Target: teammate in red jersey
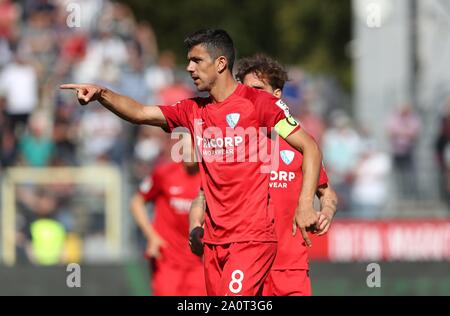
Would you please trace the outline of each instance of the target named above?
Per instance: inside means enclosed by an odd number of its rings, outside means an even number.
[[[307,296],[311,295],[311,285],[309,277],[308,253],[305,243],[297,236],[293,237],[289,229],[297,202],[295,198],[302,189],[302,166],[303,156],[283,140],[278,137],[279,145],[275,145],[276,150],[273,154],[279,156],[273,159],[274,162],[269,185],[270,203],[274,209],[276,230],[278,241],[278,246],[276,258],[264,286],[264,295],[279,296],[289,296],[296,295]],[[250,58],[246,58],[240,61],[236,76],[238,80],[247,85],[270,93],[277,97],[281,97],[283,87],[288,78],[286,72],[279,63],[263,55],[257,55]],[[320,198],[321,208],[317,230],[318,235],[326,234],[336,211],[337,195],[330,185],[323,166],[320,171],[320,177],[316,194]]]
[[[276,240],[273,220],[268,207],[268,189],[269,175],[261,172],[262,161],[255,156],[254,140],[259,145],[259,140],[267,136],[256,133],[261,128],[273,129],[295,149],[303,153],[303,186],[294,217],[294,226],[299,228],[304,239],[310,243],[306,230],[316,226],[318,217],[313,205],[322,156],[316,143],[290,115],[288,107],[278,98],[237,83],[233,77],[234,49],[232,40],[224,30],[208,30],[197,31],[185,40],[188,50],[188,64],[187,69],[199,91],[209,92],[209,97],[184,100],[172,106],[145,106],[100,86],[71,84],[60,86],[64,89],[76,89],[81,105],[97,100],[108,109],[130,122],[160,126],[170,131],[180,126],[188,127],[195,142],[201,160],[200,171],[207,207],[205,219],[205,276],[208,295],[257,295],[261,293],[264,280],[269,272],[276,253]]]
[[[311,285],[309,277],[308,255],[305,243],[297,236],[293,237],[289,228],[292,224],[292,218],[297,202],[296,198],[301,190],[302,182],[302,166],[303,158],[302,154],[294,150],[286,141],[277,137],[272,160],[272,168],[269,185],[270,203],[275,213],[275,223],[278,242],[277,254],[270,273],[265,282],[263,294],[269,296],[311,296]],[[237,79],[246,85],[272,94],[277,98],[281,97],[283,87],[288,78],[286,72],[279,63],[263,55],[257,55],[250,58],[245,58],[240,61],[236,75]],[[321,168],[317,191],[321,204],[317,233],[321,235],[325,234],[329,228],[336,209],[337,195],[328,183],[328,179],[325,170]],[[204,199],[204,194],[201,190],[199,195],[192,204],[190,216],[190,229],[202,225],[205,206]],[[202,251],[202,244],[199,237],[192,235],[191,240],[191,247],[194,253],[200,255]]]
[[[187,159],[182,163],[169,163],[158,166],[141,184],[139,190],[133,197],[130,204],[131,210],[135,220],[147,240],[146,256],[149,260],[152,273],[152,291],[155,296],[201,296],[206,295],[203,264],[202,260],[191,252],[186,241],[189,230],[189,224],[188,215],[192,200],[195,198],[200,187],[200,177],[198,164],[191,159]],[[154,218],[150,224],[145,206],[147,202],[154,202]],[[183,154],[189,157],[189,152]]]

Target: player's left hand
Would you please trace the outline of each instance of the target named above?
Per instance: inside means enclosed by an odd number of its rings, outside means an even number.
[[[296,210],[295,215],[293,221],[293,235],[295,236],[298,227],[307,246],[310,247],[313,245],[308,235],[307,231],[314,231],[318,222],[318,217],[317,213],[312,206],[310,207],[303,207],[299,206]]]
[[[317,230],[314,233],[318,235],[319,236],[325,235],[328,232],[332,222],[333,215],[326,212],[324,211],[320,211],[322,212],[317,212],[318,218]]]
[[[191,249],[192,252],[196,255],[201,257],[203,254],[204,249],[202,248],[204,247],[202,239],[204,235],[204,230],[202,227],[198,226],[193,229],[192,230],[189,235],[189,245]]]

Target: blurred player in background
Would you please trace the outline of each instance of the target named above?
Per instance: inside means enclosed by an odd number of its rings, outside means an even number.
[[[265,281],[263,294],[269,296],[308,296],[312,294],[309,274],[308,255],[305,243],[298,235],[293,237],[290,228],[292,224],[292,215],[294,214],[298,196],[302,186],[302,154],[296,151],[285,141],[279,137],[275,140],[280,143],[272,147],[277,150],[272,155],[279,155],[273,161],[269,186],[270,204],[275,213],[275,225],[278,242],[277,254],[269,275]],[[257,55],[250,58],[244,58],[239,63],[236,78],[245,85],[273,94],[277,99],[281,97],[283,87],[288,78],[287,73],[279,63],[263,55]],[[337,195],[329,185],[326,173],[322,166],[316,194],[321,201],[321,210],[318,214],[319,219],[315,233],[322,236],[328,231],[333,217],[336,211]],[[204,194],[201,190],[199,195],[192,204],[190,216],[190,229],[201,226],[204,220]],[[202,252],[201,235],[197,235],[198,231],[192,231],[190,243],[192,251],[200,256]]]
[[[262,160],[251,161],[250,153],[246,149],[252,146],[249,137],[244,134],[246,130],[273,129],[297,150],[303,152],[303,189],[299,197],[294,218],[295,228],[299,227],[303,238],[310,244],[306,230],[318,224],[318,217],[313,205],[322,157],[320,150],[315,142],[290,115],[288,107],[279,99],[236,82],[232,74],[235,54],[233,41],[225,31],[209,29],[196,32],[186,38],[185,43],[188,49],[188,64],[187,69],[199,91],[209,92],[209,97],[184,100],[170,106],[146,106],[101,86],[72,84],[62,85],[61,89],[75,89],[81,105],[97,100],[104,106],[124,119],[134,123],[159,126],[170,132],[179,127],[187,127],[195,141],[201,159],[200,172],[207,205],[205,220],[205,276],[208,295],[257,295],[262,293],[263,283],[275,258],[276,250],[276,239],[273,218],[268,209],[268,189],[269,175],[260,171],[263,164]],[[240,153],[244,153],[244,161],[240,161],[235,157]]]
[[[187,241],[189,229],[188,213],[192,201],[195,197],[200,187],[200,177],[198,163],[193,160],[192,150],[183,152],[183,163],[169,163],[158,166],[141,184],[139,190],[133,197],[130,204],[131,210],[135,220],[147,240],[146,256],[149,261],[152,274],[151,281],[152,293],[157,296],[202,296],[206,294],[203,263],[201,259],[190,251]],[[148,201],[154,203],[154,220],[150,223],[145,205]],[[183,142],[187,143],[182,148],[187,149],[192,147],[190,135],[184,133]]]

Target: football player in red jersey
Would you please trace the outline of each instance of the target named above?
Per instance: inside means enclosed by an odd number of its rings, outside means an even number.
[[[206,294],[203,264],[202,260],[191,252],[185,238],[189,232],[189,208],[200,187],[200,177],[198,163],[191,159],[191,154],[187,151],[182,154],[184,158],[182,163],[171,162],[157,166],[154,170],[141,184],[137,193],[132,197],[130,205],[131,211],[136,222],[147,240],[146,256],[149,261],[152,274],[151,279],[151,285],[153,296],[202,296]],[[152,222],[150,223],[145,205],[148,201],[154,203],[154,214]],[[183,137],[189,143],[182,147],[186,149],[191,148],[190,134]]]
[[[188,70],[198,90],[208,92],[210,97],[184,100],[170,106],[146,106],[101,86],[72,84],[62,85],[61,89],[74,89],[81,104],[98,101],[104,106],[124,119],[134,123],[159,126],[170,132],[179,127],[188,127],[199,154],[201,182],[207,204],[204,235],[205,249],[205,276],[208,295],[256,295],[261,294],[264,281],[275,258],[276,250],[276,239],[273,217],[268,208],[269,174],[261,172],[263,162],[255,157],[251,141],[261,138],[248,135],[253,131],[274,130],[296,150],[303,153],[303,174],[302,187],[293,221],[294,231],[298,228],[306,242],[311,244],[306,229],[312,229],[318,222],[318,216],[313,205],[322,157],[320,150],[315,142],[290,115],[288,107],[279,99],[269,94],[238,83],[232,75],[235,54],[233,41],[224,30],[207,29],[196,32],[186,38],[185,43],[188,49]]]
[[[277,136],[273,160],[269,186],[270,204],[274,211],[276,232],[278,240],[277,254],[270,273],[265,282],[263,294],[269,296],[310,296],[312,292],[309,274],[308,255],[305,243],[297,236],[293,237],[289,228],[292,223],[292,215],[294,214],[297,201],[295,197],[300,194],[302,183],[302,154],[296,151],[282,139]],[[257,89],[265,91],[280,99],[283,87],[288,78],[286,71],[279,63],[263,55],[256,56],[242,59],[239,63],[236,75],[237,79],[244,84]],[[321,168],[316,195],[320,198],[321,210],[318,214],[319,220],[316,233],[320,235],[327,233],[336,210],[337,196],[329,184],[325,169]],[[192,205],[190,216],[190,229],[202,225],[205,204],[204,193],[201,191]],[[193,233],[191,237],[191,249],[199,256],[202,252],[202,246],[201,239]]]
[[[277,167],[271,171],[269,194],[271,206],[274,208],[276,229],[278,243],[277,256],[264,286],[264,295],[281,296],[297,295],[308,296],[312,294],[309,276],[308,254],[306,246],[302,240],[293,236],[287,228],[291,225],[292,215],[295,211],[296,200],[292,199],[302,188],[302,154],[293,150],[290,145],[278,137],[279,146],[274,146],[277,150],[273,155],[279,155]],[[239,81],[254,88],[263,90],[277,97],[281,97],[282,91],[287,78],[287,73],[279,63],[263,55],[257,55],[253,57],[242,59],[239,64],[236,76]],[[321,208],[317,229],[317,235],[325,235],[329,229],[332,219],[336,211],[337,201],[337,195],[330,185],[325,171],[322,166],[316,194],[320,198]]]

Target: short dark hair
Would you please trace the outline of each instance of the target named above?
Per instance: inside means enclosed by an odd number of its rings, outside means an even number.
[[[241,59],[238,63],[238,69],[236,74],[236,78],[241,82],[243,82],[245,76],[250,73],[254,73],[258,78],[267,80],[270,86],[274,89],[278,89],[282,90],[285,84],[288,80],[288,76],[286,71],[282,65],[273,59],[263,54],[258,54],[251,57]]]
[[[233,41],[229,35],[225,30],[217,29],[204,29],[195,32],[187,37],[185,38],[184,42],[187,47],[189,51],[195,46],[200,44],[205,45],[206,48],[211,57],[215,59],[221,56],[225,56],[228,61],[228,69],[232,72],[235,59],[235,51]]]

